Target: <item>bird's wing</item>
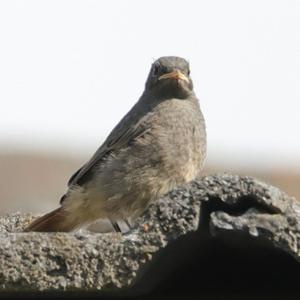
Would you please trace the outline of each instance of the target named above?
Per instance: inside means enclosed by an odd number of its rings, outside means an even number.
[[[120,122],[110,134],[107,139],[86,164],[81,167],[78,171],[73,174],[68,183],[68,185],[81,185],[88,181],[92,174],[91,170],[92,170],[94,166],[99,164],[107,155],[113,151],[117,151],[126,146],[135,139],[143,134],[148,130],[140,124],[143,122],[143,118],[136,122],[132,123],[125,119]]]
[[[70,178],[68,182],[68,186],[70,186],[74,180],[75,178],[81,171],[85,166],[87,164],[85,164],[75,172]]]

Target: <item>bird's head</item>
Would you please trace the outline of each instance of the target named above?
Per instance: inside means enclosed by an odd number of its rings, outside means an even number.
[[[165,98],[177,98],[184,99],[188,97],[193,91],[193,84],[190,75],[189,63],[184,59],[180,57],[170,56],[166,56],[158,59],[153,63],[146,83],[146,90],[150,91],[151,93],[159,96]]]

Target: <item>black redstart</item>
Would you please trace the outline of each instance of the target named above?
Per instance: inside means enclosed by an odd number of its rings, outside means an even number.
[[[175,188],[193,180],[201,171],[206,154],[206,135],[204,119],[194,92],[188,63],[184,58],[170,56],[160,58],[153,63],[145,86],[145,90],[139,100],[127,114],[112,131],[105,141],[88,162],[79,169],[70,179],[68,185],[68,190],[61,200],[59,208],[39,218],[29,225],[26,231],[52,232],[59,231],[71,231],[101,218],[109,218],[112,222],[129,219],[133,220],[144,212],[150,203]]]

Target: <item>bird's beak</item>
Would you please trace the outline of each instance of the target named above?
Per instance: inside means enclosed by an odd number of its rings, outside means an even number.
[[[158,79],[158,80],[171,79],[176,79],[176,80],[180,79],[184,81],[189,82],[189,80],[186,75],[185,75],[181,72],[179,70],[175,70],[171,72],[166,74],[161,75]]]

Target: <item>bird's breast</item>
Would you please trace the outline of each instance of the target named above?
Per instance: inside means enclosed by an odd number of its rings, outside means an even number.
[[[170,100],[159,107],[156,114],[153,115],[156,120],[151,124],[154,124],[152,136],[153,136],[152,142],[156,145],[156,149],[160,152],[160,157],[164,171],[167,175],[167,176],[175,178],[180,183],[188,182],[194,179],[202,168],[206,150],[206,139],[204,119],[199,108],[195,103],[191,103],[183,100]]]

